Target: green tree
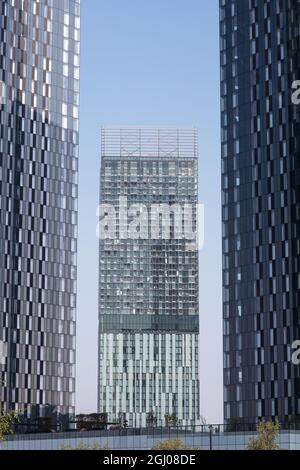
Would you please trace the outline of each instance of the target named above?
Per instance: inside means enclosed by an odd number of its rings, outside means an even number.
[[[98,443],[94,443],[90,446],[86,445],[82,442],[79,442],[76,447],[72,447],[71,445],[65,445],[65,444],[61,446],[61,450],[104,450],[110,450],[110,449],[107,443],[103,447],[99,444]]]
[[[13,430],[12,432],[14,421],[15,423],[18,418],[18,414],[15,412],[8,412],[1,410],[0,411],[0,442],[4,441],[5,435],[10,434],[12,434]]]
[[[157,442],[153,450],[188,450],[181,439],[170,439],[168,440]]]
[[[18,413],[13,411],[5,411],[0,408],[0,442],[4,441],[5,435],[10,434],[12,434],[13,430],[13,425],[18,419]],[[6,384],[2,381],[0,381],[0,388]]]
[[[154,445],[153,450],[201,450],[201,448],[193,448],[191,449],[185,446],[184,442],[180,439],[171,439],[157,442],[155,446]]]
[[[278,422],[274,422],[268,421],[270,422],[262,422],[257,424],[257,428],[258,436],[250,439],[248,445],[247,450],[279,450],[280,448],[277,443],[277,439],[279,435],[280,428],[280,424]]]
[[[165,422],[167,427],[174,426],[174,427],[178,425],[178,419],[175,413],[171,414],[173,415],[166,414],[165,417]]]
[[[157,418],[154,413],[155,412],[151,411],[147,413],[146,419],[146,423],[148,427],[155,427],[157,424]]]

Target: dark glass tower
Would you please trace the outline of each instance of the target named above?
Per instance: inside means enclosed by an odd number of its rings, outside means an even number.
[[[107,223],[111,228],[101,235],[100,244],[99,303],[99,412],[107,412],[110,423],[126,419],[129,426],[165,425],[167,415],[173,418],[168,421],[188,426],[196,424],[199,416],[198,339],[199,328],[198,311],[198,246],[191,233],[196,231],[196,216],[198,189],[197,132],[193,130],[140,128],[107,129],[102,130],[102,149],[100,199],[102,207],[103,227]]]
[[[1,87],[0,122],[0,382],[0,409],[15,409],[30,416],[37,414],[43,416],[48,409],[63,414],[74,413],[76,273],[78,135],[80,0],[0,0],[0,73]]]
[[[300,368],[291,361],[293,341],[300,339],[300,256],[299,203],[300,199],[299,106],[292,104],[292,82],[300,78],[299,47],[300,3],[294,0],[220,0],[221,93],[222,150],[223,256],[224,356],[225,421],[241,419],[245,422],[254,422],[261,418],[276,418],[282,421],[294,421],[300,418]]]

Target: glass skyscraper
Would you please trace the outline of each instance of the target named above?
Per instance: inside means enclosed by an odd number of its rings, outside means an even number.
[[[80,0],[0,0],[0,69],[1,91],[0,116],[0,382],[0,409],[17,410],[29,416],[43,416],[48,408],[57,413],[74,414],[76,273],[78,132]]]
[[[300,367],[292,362],[292,343],[300,338],[300,237],[299,212],[300,190],[299,105],[292,104],[292,83],[300,78],[300,3],[294,0],[220,0],[221,95],[222,148],[223,258],[224,350],[224,379],[225,421],[254,422],[262,418],[293,422],[300,419]]]
[[[199,415],[198,341],[199,334],[198,289],[198,247],[196,234],[198,186],[197,133],[195,129],[117,128],[103,128],[102,133],[102,148],[100,193],[101,211],[99,289],[99,365],[98,406],[99,412],[107,412],[109,422],[127,421],[129,426],[161,425],[178,423],[188,426],[197,423]]]

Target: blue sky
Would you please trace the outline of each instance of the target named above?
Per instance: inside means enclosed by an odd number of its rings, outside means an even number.
[[[199,129],[199,162],[200,202],[205,205],[205,243],[200,255],[201,377],[201,412],[209,422],[222,422],[222,342],[221,279],[221,230],[219,85],[218,0],[82,0],[81,41],[81,94],[80,139],[78,295],[77,353],[77,412],[91,412],[96,410],[97,382],[97,308],[98,283],[97,279],[98,243],[96,237],[96,208],[98,203],[100,156],[100,128],[104,125],[117,125],[194,126]]]

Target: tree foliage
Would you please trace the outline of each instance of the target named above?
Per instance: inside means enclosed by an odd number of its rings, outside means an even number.
[[[257,425],[258,436],[250,439],[248,445],[248,450],[278,450],[280,449],[277,442],[277,439],[279,435],[280,428],[280,424],[276,422],[270,422],[262,422]]]
[[[167,427],[173,426],[177,426],[178,424],[178,419],[175,413],[171,414],[172,415],[166,414],[165,417],[165,422]]]
[[[17,421],[18,421],[19,417],[18,413],[14,411],[5,411],[0,408],[0,442],[4,441],[5,435],[14,433],[13,432],[13,424]],[[5,385],[4,381],[0,380],[0,387]]]
[[[168,440],[157,442],[153,450],[187,450],[187,449],[181,439],[170,439]]]
[[[146,423],[148,427],[155,427],[157,424],[157,418],[154,413],[153,411],[149,411],[151,412],[147,413],[146,419]]]
[[[73,447],[70,445],[65,445],[65,444],[61,446],[61,450],[110,450],[110,449],[107,443],[103,447],[99,444],[95,442],[90,446],[83,443],[84,442],[80,442],[76,445],[78,446]]]
[[[15,412],[7,412],[0,409],[0,442],[4,440],[6,434],[12,434],[12,429],[13,423],[17,420],[18,416],[19,415]]]

